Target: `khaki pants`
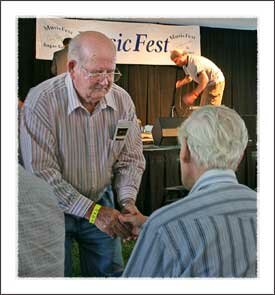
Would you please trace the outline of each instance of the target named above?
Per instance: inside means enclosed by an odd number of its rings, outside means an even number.
[[[203,92],[202,93],[200,102],[200,106],[207,105],[221,105],[222,98],[225,85],[225,82],[220,82],[214,85],[207,86]]]

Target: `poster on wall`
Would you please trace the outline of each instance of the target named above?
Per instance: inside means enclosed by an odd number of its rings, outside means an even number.
[[[159,65],[172,65],[170,58],[170,51],[174,49],[181,49],[188,52],[200,55],[200,31],[199,26],[186,26],[164,25],[145,23],[107,21],[53,18],[37,18],[36,25],[36,59],[51,60],[54,52],[63,48],[62,42],[64,38],[70,37],[72,38],[81,32],[86,31],[99,31],[105,34],[114,41],[117,51],[117,64],[136,64]]]

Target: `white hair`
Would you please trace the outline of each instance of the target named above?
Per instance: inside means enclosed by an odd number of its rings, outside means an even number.
[[[182,144],[184,138],[186,139],[191,155],[197,165],[203,166],[207,169],[215,168],[236,170],[241,159],[248,142],[248,136],[247,129],[244,122],[236,111],[225,106],[215,106],[207,105],[200,108],[192,113],[182,124],[179,129],[178,136],[179,142]]]
[[[86,57],[83,51],[83,47],[80,41],[81,35],[82,34],[79,34],[70,41],[68,48],[68,60],[75,60],[80,63],[85,63]]]

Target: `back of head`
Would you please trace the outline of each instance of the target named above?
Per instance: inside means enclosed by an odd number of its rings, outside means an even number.
[[[99,56],[105,56],[111,58],[115,58],[116,54],[116,49],[114,44],[110,38],[100,32],[94,31],[85,31],[87,32],[82,32],[71,40],[70,45],[69,43],[68,58],[70,60],[75,60],[80,63],[86,63],[87,60],[95,58]]]
[[[73,38],[65,38],[62,43],[63,43],[64,46],[70,45],[69,44],[72,39]]]
[[[184,137],[186,140],[192,157],[198,166],[202,166],[208,169],[218,168],[219,169],[229,169],[236,170],[246,147],[248,140],[248,133],[244,122],[237,112],[225,106],[214,106],[208,105],[200,108],[192,113],[190,117],[184,121],[179,130],[179,140],[181,144]]]

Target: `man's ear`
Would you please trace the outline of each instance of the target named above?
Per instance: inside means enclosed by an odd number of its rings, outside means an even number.
[[[191,154],[186,140],[184,137],[182,144],[180,155],[180,159],[185,163],[189,163],[191,160]]]
[[[75,70],[76,65],[76,61],[74,60],[69,60],[67,64],[67,68],[69,73],[70,73],[70,74],[73,79],[73,75]]]

